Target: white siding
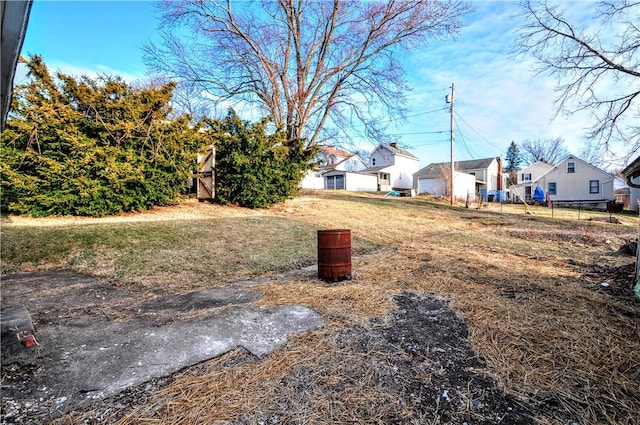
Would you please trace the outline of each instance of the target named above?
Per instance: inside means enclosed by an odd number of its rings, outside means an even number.
[[[395,158],[395,164],[389,172],[391,185],[394,188],[409,189],[413,189],[413,174],[419,170],[419,161],[402,156],[396,155]]]
[[[300,187],[304,189],[324,189],[324,180],[320,172],[311,170],[307,172],[307,173],[300,183]]]
[[[387,166],[394,165],[394,161],[395,155],[389,150],[383,146],[379,146],[370,156],[370,166],[377,166],[375,167],[383,166]]]
[[[456,172],[454,176],[454,198],[464,200],[469,196],[469,200],[471,201],[475,200],[475,182],[476,178],[472,175],[466,173]],[[447,179],[441,177],[439,178],[422,178],[418,179],[418,193],[426,193],[438,196],[445,196],[446,194]]]
[[[517,180],[518,184],[527,185],[541,177],[545,173],[552,169],[553,165],[539,161],[534,163],[518,172],[517,176]],[[531,174],[531,179],[526,181],[522,180],[523,174]]]
[[[494,158],[486,168],[465,168],[459,171],[466,173],[475,175],[476,181],[481,182],[478,189],[487,193],[496,191],[497,190],[504,190],[506,187],[506,175],[500,171],[501,163],[497,158]],[[498,182],[500,177],[503,182]]]
[[[556,187],[556,195],[550,194],[549,198],[553,201],[557,200],[562,201],[614,200],[613,176],[576,158],[567,158],[561,162],[545,175],[537,181],[537,186],[540,186],[546,194],[549,188],[549,183],[555,183]],[[590,188],[590,181],[597,181],[597,193],[591,193]],[[575,172],[571,173],[567,172],[567,163],[572,161],[575,165]]]
[[[614,200],[614,177],[604,171],[597,168],[575,157],[571,156],[566,158],[556,165],[551,167],[546,173],[536,179],[532,177],[532,182],[523,182],[513,187],[525,198],[526,191],[526,187],[531,187],[531,194],[533,194],[536,187],[540,187],[547,196],[550,185],[555,183],[556,190],[556,194],[549,194],[549,199],[553,201],[600,201],[604,202]],[[591,181],[597,182],[596,184],[598,189],[597,193],[591,193],[590,186]],[[568,162],[574,163],[574,172],[568,172]],[[522,172],[518,174],[521,177]]]
[[[462,173],[456,173],[454,176],[454,197],[457,199],[467,199],[467,195],[470,202],[475,200],[475,184],[476,178],[470,174]]]
[[[370,175],[355,173],[345,173],[346,185],[346,190],[351,191],[364,191],[373,192],[377,191],[377,177],[374,175]]]
[[[380,144],[372,153],[368,164],[372,167],[386,167],[383,172],[389,174],[389,180],[390,186],[381,184],[380,191],[387,191],[392,188],[401,189],[413,189],[413,174],[419,170],[419,159],[395,153],[385,146]]]
[[[360,171],[366,168],[366,165],[359,156],[356,155],[342,162],[336,166],[336,170],[349,171]]]

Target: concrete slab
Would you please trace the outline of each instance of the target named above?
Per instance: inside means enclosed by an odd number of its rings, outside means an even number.
[[[2,282],[2,307],[10,303],[26,305],[34,320],[39,346],[37,363],[26,370],[6,365],[3,351],[3,404],[18,412],[27,409],[34,415],[69,410],[93,399],[113,395],[129,387],[166,376],[239,347],[244,347],[255,356],[263,357],[285,342],[288,336],[322,326],[325,321],[318,313],[304,306],[290,305],[265,308],[251,304],[260,299],[260,293],[248,288],[218,287],[182,294],[149,299],[143,294],[127,293],[100,279],[65,271],[63,275],[42,274],[4,278]]]
[[[47,373],[37,377],[39,392],[33,396],[48,398],[53,394],[57,395],[66,393],[69,398],[75,393],[91,398],[108,396],[156,377],[166,376],[181,369],[218,356],[239,346],[244,347],[256,356],[263,357],[285,342],[288,335],[316,328],[324,323],[323,319],[312,310],[301,306],[283,306],[274,308],[238,307],[218,312],[196,320],[178,321],[158,327],[136,321],[111,323],[90,329],[64,325],[47,327],[38,333],[46,349]]]
[[[220,287],[216,288],[207,288],[197,291],[177,295],[170,297],[161,297],[136,305],[137,309],[144,312],[154,312],[160,309],[165,310],[171,310],[183,313],[190,311],[206,309],[249,303],[260,299],[260,293],[253,291]]]

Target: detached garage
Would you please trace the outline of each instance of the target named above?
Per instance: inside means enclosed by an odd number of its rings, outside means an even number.
[[[375,175],[344,171],[334,170],[324,174],[324,189],[333,190],[364,191],[377,191],[377,176]]]
[[[448,178],[443,176],[443,173],[440,169],[433,173],[425,173],[415,176],[417,191],[418,194],[427,194],[439,196],[448,196]],[[465,200],[474,201],[476,194],[476,177],[470,174],[459,172],[454,172],[454,198]]]

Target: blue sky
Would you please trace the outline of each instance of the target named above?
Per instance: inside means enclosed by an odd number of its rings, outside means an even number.
[[[467,17],[466,25],[456,39],[436,40],[425,48],[409,53],[405,59],[407,75],[413,90],[409,95],[409,117],[407,123],[397,123],[393,129],[400,143],[421,159],[421,167],[433,162],[444,162],[450,159],[450,113],[445,109],[445,95],[450,92],[451,83],[455,83],[455,159],[460,160],[504,156],[510,142],[563,137],[570,153],[579,154],[583,142],[582,135],[589,122],[588,114],[577,114],[570,118],[560,117],[552,121],[555,79],[533,74],[534,62],[527,58],[514,58],[509,53],[516,36],[517,20],[513,16],[519,11],[517,3],[502,1],[474,1],[476,12]],[[22,54],[41,54],[50,69],[76,75],[117,74],[130,81],[144,78],[146,70],[142,60],[141,44],[157,37],[158,16],[151,1],[58,1],[36,0],[33,4]],[[374,147],[370,142],[355,140],[356,145],[369,150]],[[20,82],[24,73],[17,72],[16,83]]]

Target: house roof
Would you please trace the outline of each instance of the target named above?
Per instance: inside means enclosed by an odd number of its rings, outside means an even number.
[[[543,168],[548,170],[554,167],[554,165],[543,161],[538,160],[523,168],[518,171],[519,172],[527,171],[534,168],[541,169]]]
[[[632,187],[636,188],[640,187],[640,185],[634,181],[635,178],[640,177],[640,156],[639,156],[621,172],[625,177],[627,184]]]
[[[450,172],[450,162],[445,162],[441,163],[432,163],[424,167],[414,174],[415,177],[422,178],[431,178],[442,177],[443,173],[447,173]],[[468,170],[483,169],[488,168],[495,159],[495,157],[489,158],[454,162],[454,171],[464,172]]]
[[[393,154],[405,156],[414,159],[418,160],[420,159],[408,151],[397,147],[397,146],[382,144],[379,146],[384,147],[392,152]]]
[[[345,157],[349,157],[353,155],[352,154],[344,150],[331,146],[320,145],[319,147],[321,151],[322,151],[327,155],[333,155]]]
[[[367,174],[376,173],[392,167],[388,165],[383,165],[385,166],[375,166],[369,167],[365,169],[360,171],[360,173]]]
[[[497,157],[491,157],[489,158],[479,159],[456,162],[455,161],[455,165],[454,169],[460,171],[470,170],[477,169],[485,169],[489,167],[496,158]]]
[[[1,46],[2,56],[0,60],[0,130],[4,130],[6,118],[10,107],[13,82],[18,61],[25,37],[32,3],[31,1],[9,1],[2,3],[0,11],[1,31]]]

